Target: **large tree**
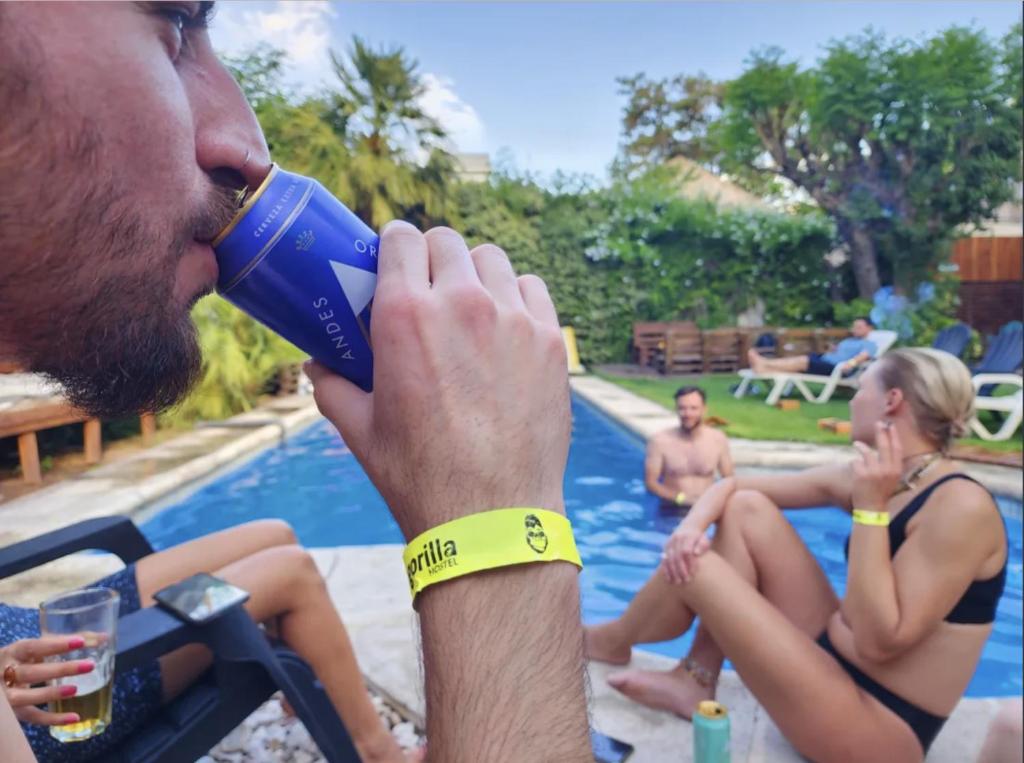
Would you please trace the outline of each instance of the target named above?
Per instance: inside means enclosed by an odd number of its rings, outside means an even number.
[[[643,74],[618,78],[619,94],[628,98],[623,114],[623,157],[627,166],[661,163],[677,156],[684,156],[697,161],[712,161],[715,153],[708,139],[708,127],[721,114],[722,85],[700,73],[696,75],[680,75],[664,80],[651,79]]]
[[[706,135],[694,159],[727,171],[754,190],[764,191],[772,180],[782,179],[806,192],[834,221],[848,252],[859,295],[870,298],[884,280],[908,283],[944,257],[959,226],[981,223],[1014,194],[1013,182],[1021,178],[1021,29],[1019,23],[999,42],[979,30],[955,27],[923,41],[891,40],[874,31],[830,43],[816,66],[802,68],[774,47],[753,53],[740,77],[724,84],[721,112],[709,120],[684,116],[683,123]],[[651,118],[665,120],[652,107]]]

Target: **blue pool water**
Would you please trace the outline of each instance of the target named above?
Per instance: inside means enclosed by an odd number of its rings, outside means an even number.
[[[385,504],[332,427],[322,422],[291,439],[285,448],[272,449],[195,491],[188,498],[163,510],[142,526],[157,549],[166,547],[252,519],[282,516],[291,523],[304,545],[323,546],[398,543],[404,541]],[[573,440],[566,478],[567,507],[585,566],[581,576],[584,618],[589,623],[604,621],[621,613],[658,564],[662,546],[678,520],[659,511],[656,500],[647,494],[642,483],[643,453],[642,444],[583,403],[573,401]],[[1000,604],[995,628],[967,694],[971,696],[1017,696],[1022,694],[1022,529],[1019,504],[1015,506],[1003,505],[1012,549],[1006,591]],[[826,508],[786,512],[788,517],[824,569],[837,591],[844,591],[846,580],[842,546],[849,529],[849,518],[837,509]],[[682,657],[693,638],[689,636],[642,648],[673,657]]]

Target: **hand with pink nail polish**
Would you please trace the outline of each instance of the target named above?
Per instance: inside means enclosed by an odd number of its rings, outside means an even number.
[[[96,669],[93,660],[78,660],[43,662],[47,658],[65,654],[85,646],[87,640],[82,636],[48,635],[37,638],[25,639],[0,647],[0,669],[3,691],[17,718],[26,723],[49,726],[64,725],[77,722],[80,718],[74,713],[50,713],[37,706],[73,696],[78,691],[75,686],[65,685],[36,686],[61,678],[89,673]]]

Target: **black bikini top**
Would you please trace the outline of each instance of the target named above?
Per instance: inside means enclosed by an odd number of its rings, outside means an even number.
[[[973,581],[948,615],[944,618],[946,622],[966,624],[985,624],[994,622],[998,603],[1005,585],[1008,563],[1004,561],[1002,568],[995,576],[986,580]],[[894,556],[906,538],[906,527],[909,521],[923,506],[934,490],[944,483],[952,479],[966,479],[979,484],[967,475],[956,473],[940,478],[919,493],[907,505],[892,521],[889,526],[890,556]],[[846,542],[846,556],[848,561],[849,549],[849,536]]]

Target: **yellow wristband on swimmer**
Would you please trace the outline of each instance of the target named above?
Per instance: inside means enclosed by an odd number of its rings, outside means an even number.
[[[497,509],[469,515],[440,525],[417,536],[406,547],[403,557],[413,597],[431,585],[485,570],[526,563],[564,561],[571,563],[582,569],[582,562],[576,547],[570,522],[565,516],[549,510],[517,507]]]
[[[890,523],[890,516],[888,512],[871,511],[854,509],[852,513],[854,523],[873,526],[887,527]]]
[[[674,503],[679,506],[682,506],[686,500],[686,496],[685,492],[680,491],[674,498]]]

